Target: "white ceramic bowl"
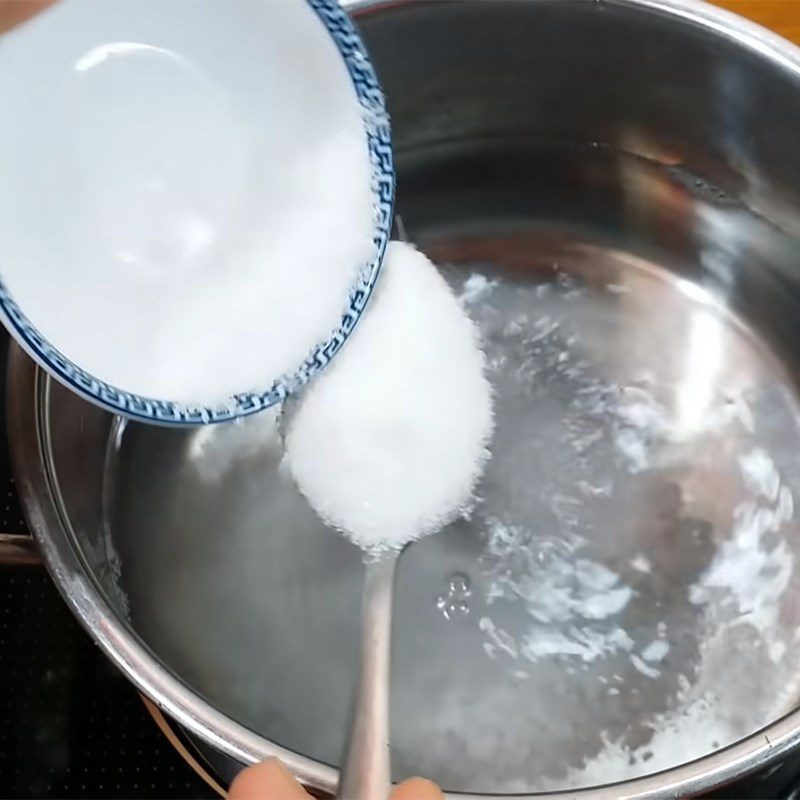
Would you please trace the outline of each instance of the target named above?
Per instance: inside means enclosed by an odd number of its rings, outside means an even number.
[[[195,3],[178,0],[64,0],[6,36],[0,44],[0,104],[4,110],[0,134],[0,318],[24,349],[47,371],[76,392],[114,412],[150,422],[179,425],[214,422],[250,414],[281,401],[329,362],[353,330],[377,279],[391,227],[394,183],[391,137],[383,96],[364,46],[348,17],[335,0],[205,0]],[[136,224],[117,223],[139,213],[176,215],[176,229],[183,223],[180,192],[156,212],[140,195],[140,163],[127,160],[132,136],[150,135],[162,143],[161,153],[177,155],[180,175],[216,214],[233,216],[231,174],[237,171],[268,196],[271,185],[261,165],[242,158],[233,118],[263,139],[272,130],[288,141],[314,135],[315,121],[337,115],[344,99],[359,113],[370,158],[374,225],[370,257],[352,269],[341,289],[341,304],[321,341],[308,341],[297,361],[258,390],[244,386],[218,407],[196,407],[179,398],[152,398],[110,383],[108,375],[90,374],[81,360],[50,333],[59,314],[82,315],[92,336],[114,343],[122,358],[136,346],[169,347],[169,342],[147,340],[150,320],[94,301],[106,290],[94,284],[78,290],[84,265],[107,264],[110,271],[125,269],[126,246],[137,237]],[[101,71],[76,105],[73,85],[98,65],[117,64]],[[301,48],[293,45],[275,12],[302,26]],[[191,280],[191,273],[167,276],[179,288]],[[169,313],[168,305],[156,297],[152,314]],[[303,305],[309,294],[296,293],[285,302]],[[179,122],[168,130],[158,128],[163,118]],[[203,361],[202,347],[185,355]],[[208,92],[221,102],[206,103]],[[235,109],[230,119],[220,107]]]

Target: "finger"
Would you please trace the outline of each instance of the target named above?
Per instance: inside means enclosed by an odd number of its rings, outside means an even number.
[[[442,792],[436,784],[428,780],[420,778],[411,778],[399,784],[391,794],[389,800],[444,800],[444,796]]]
[[[270,758],[265,761],[246,769],[238,775],[231,786],[228,795],[228,800],[312,800],[310,796],[277,758]]]
[[[4,32],[26,20],[53,3],[56,0],[0,0],[0,33]]]

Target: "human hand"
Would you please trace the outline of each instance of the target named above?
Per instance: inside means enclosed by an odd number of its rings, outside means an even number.
[[[0,0],[0,34],[4,33],[17,25],[33,16],[37,13],[53,3],[56,0]]]
[[[237,776],[229,791],[228,800],[313,800],[311,797],[278,759],[272,758],[245,770]],[[414,778],[397,785],[388,800],[443,800],[443,795],[440,789],[430,781],[418,778]],[[381,800],[378,798],[360,798],[357,800]]]

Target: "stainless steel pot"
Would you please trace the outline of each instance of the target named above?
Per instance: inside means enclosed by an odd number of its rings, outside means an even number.
[[[427,773],[454,793],[546,792],[545,796],[670,797],[708,789],[770,764],[799,743],[800,531],[793,506],[800,490],[800,402],[797,391],[800,320],[800,161],[800,53],[783,40],[712,7],[686,0],[569,0],[351,3],[389,98],[397,150],[399,227],[441,264],[484,333],[499,410],[493,457],[474,515],[406,551],[399,567],[392,730],[395,774]],[[17,350],[10,365],[10,426],[17,477],[31,528],[57,584],[81,621],[129,678],[180,724],[235,764],[278,753],[311,787],[332,792],[355,660],[361,561],[355,548],[322,527],[279,469],[280,447],[271,417],[188,433],[123,424],[54,385]]]

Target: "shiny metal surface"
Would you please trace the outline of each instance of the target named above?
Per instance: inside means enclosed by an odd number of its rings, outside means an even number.
[[[549,792],[551,796],[670,797],[715,786],[767,764],[800,742],[798,663],[800,438],[798,388],[800,308],[800,163],[795,142],[800,125],[800,61],[793,46],[715,9],[681,0],[540,0],[473,2],[390,2],[352,5],[390,101],[398,160],[398,210],[408,236],[441,264],[484,334],[499,411],[493,454],[473,516],[409,548],[398,567],[393,659],[392,754],[395,779],[421,772],[457,792]],[[18,352],[11,365],[11,424],[18,479],[33,529],[49,567],[77,614],[132,679],[189,730],[241,763],[278,751],[312,786],[333,791],[355,671],[363,567],[358,550],[322,526],[280,470],[281,446],[273,415],[189,434],[117,423],[41,377]]]
[[[365,565],[364,588],[362,602],[358,676],[354,692],[352,715],[345,744],[337,796],[343,800],[388,796],[391,787],[390,728],[390,674],[394,580],[399,553],[388,553],[377,559],[370,559]]]

